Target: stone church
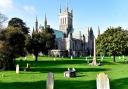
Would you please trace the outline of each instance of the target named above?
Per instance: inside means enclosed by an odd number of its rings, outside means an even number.
[[[80,31],[76,29],[74,29],[73,24],[73,10],[69,10],[68,6],[66,9],[62,10],[61,9],[60,7],[59,16],[59,30],[54,29],[54,33],[56,37],[55,41],[55,45],[54,49],[50,50],[49,53],[50,55],[55,56],[60,56],[58,57],[65,56],[72,56],[76,57],[80,56],[91,55],[93,54],[93,46],[94,36],[93,31],[91,27],[89,28],[83,29]],[[41,31],[42,28],[50,27],[51,26],[47,24],[47,19],[45,15],[44,27],[40,26],[38,28],[38,21],[36,17],[35,28],[36,30]]]

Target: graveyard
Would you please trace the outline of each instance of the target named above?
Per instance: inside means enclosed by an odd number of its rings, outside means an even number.
[[[127,89],[128,85],[128,64],[124,63],[124,61],[122,58],[116,57],[117,62],[115,63],[112,62],[112,58],[110,57],[104,57],[104,59],[102,61],[102,65],[100,66],[92,66],[87,63],[92,61],[92,58],[90,57],[86,58],[84,57],[76,58],[70,59],[72,58],[55,58],[56,60],[55,59],[54,61],[54,57],[44,57],[40,56],[37,62],[35,62],[32,56],[28,55],[26,58],[26,61],[24,57],[17,58],[16,64],[19,64],[19,73],[16,73],[16,71],[1,71],[0,74],[0,88],[5,89],[46,89],[46,88],[48,73],[51,72],[54,74],[54,89],[96,89],[96,78],[99,73],[103,72],[108,76],[110,84],[110,89]],[[74,77],[64,77],[64,72],[68,70],[68,68],[74,68],[76,72],[76,76]],[[27,70],[23,70],[25,69],[27,64],[28,64],[30,68]],[[101,59],[97,57],[97,61]]]

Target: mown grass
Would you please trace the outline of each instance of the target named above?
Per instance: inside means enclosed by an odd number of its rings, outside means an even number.
[[[38,63],[37,61],[36,63],[32,57],[33,56],[27,56],[27,61],[24,61],[24,58],[18,58],[17,60],[17,64],[19,64],[21,69],[20,74],[16,74],[15,71],[1,71],[0,74],[0,89],[46,89],[46,81],[48,72],[52,72],[54,73],[55,83],[55,89],[96,89],[96,78],[97,74],[101,72],[105,72],[108,76],[110,79],[110,83],[111,89],[128,89],[128,64],[124,64],[122,59],[119,60],[117,57],[117,63],[113,63],[111,57],[105,57],[103,61],[103,65],[101,66],[89,66],[86,61],[85,58],[76,58],[72,60],[70,58],[66,58],[62,59],[63,58],[57,58],[56,62],[55,60],[54,62],[53,57],[39,57]],[[65,78],[63,74],[67,69],[68,68],[75,68],[77,72],[77,77],[73,78]],[[27,63],[31,64],[31,70],[29,71],[23,71],[23,69],[26,65]],[[91,57],[90,60],[91,62]]]

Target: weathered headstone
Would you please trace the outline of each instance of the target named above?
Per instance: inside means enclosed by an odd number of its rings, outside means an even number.
[[[19,64],[17,64],[16,67],[16,73],[19,74]]]
[[[73,56],[71,56],[71,61],[73,58]]]
[[[108,76],[104,73],[99,73],[97,76],[96,80],[97,84],[97,89],[110,89],[110,86]]]
[[[48,77],[47,82],[46,89],[54,89],[54,74],[50,72],[49,74],[48,72]]]

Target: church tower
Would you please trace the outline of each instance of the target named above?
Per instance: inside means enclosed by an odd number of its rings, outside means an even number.
[[[73,27],[73,10],[69,11],[68,5],[67,7],[63,12],[60,7],[59,20],[59,30],[63,32],[65,35],[65,37],[69,37],[67,36],[72,33]]]

